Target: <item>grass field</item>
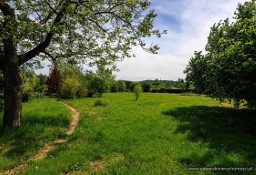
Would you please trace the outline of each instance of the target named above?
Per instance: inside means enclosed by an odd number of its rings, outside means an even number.
[[[81,117],[79,125],[75,133],[69,137],[68,142],[61,144],[45,159],[38,161],[30,161],[28,167],[22,174],[40,175],[51,174],[137,174],[143,175],[178,174],[252,174],[256,172],[221,172],[205,171],[201,172],[188,170],[190,167],[252,167],[256,165],[256,121],[254,112],[221,106],[217,101],[203,96],[172,94],[156,94],[146,93],[142,94],[139,100],[135,101],[132,93],[116,93],[114,94],[104,94],[102,100],[106,100],[110,104],[104,107],[94,105],[95,98],[89,98],[63,101],[81,111]],[[46,142],[49,142],[60,135],[68,124],[69,113],[65,107],[52,99],[35,99],[24,105],[24,116],[23,125],[20,129],[6,131],[0,134],[0,170],[7,169],[14,165],[24,161]]]

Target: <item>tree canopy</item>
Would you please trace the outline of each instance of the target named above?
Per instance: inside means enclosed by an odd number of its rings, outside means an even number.
[[[244,100],[247,102],[247,106],[251,108],[256,106],[256,62],[256,5],[255,0],[251,0],[249,1],[238,5],[234,18],[235,22],[232,22],[228,19],[223,20],[213,25],[213,26],[208,37],[208,42],[206,46],[206,54],[204,55],[200,52],[195,52],[195,56],[191,58],[190,62],[185,71],[187,74],[187,80],[193,82],[198,89],[204,89],[210,96],[215,97],[221,100],[228,99],[233,99],[237,107],[240,101]]]
[[[146,49],[146,44],[143,38],[155,35],[160,36],[160,30],[153,30],[153,21],[156,16],[155,11],[143,12],[149,8],[150,3],[146,0],[141,0],[137,1],[133,0],[104,0],[100,1],[96,0],[85,1],[77,0],[45,0],[25,1],[21,0],[15,1],[10,0],[0,2],[1,13],[0,14],[0,36],[2,40],[13,38],[17,47],[17,54],[19,58],[19,66],[35,57],[39,58],[43,58],[47,57],[56,60],[64,59],[68,62],[75,63],[84,63],[91,65],[106,63],[110,64],[122,58],[131,56],[130,51],[132,46],[138,45],[142,46],[145,50],[155,54],[159,47],[155,45]],[[3,53],[4,44],[0,43],[0,48]]]

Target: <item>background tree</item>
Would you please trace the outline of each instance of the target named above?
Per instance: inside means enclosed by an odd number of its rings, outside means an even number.
[[[22,101],[25,102],[26,102],[30,99],[29,98],[33,92],[35,92],[36,85],[38,84],[39,80],[35,73],[33,71],[29,70],[22,70],[21,73],[22,80],[23,84],[22,83],[23,93],[23,97]]]
[[[239,106],[239,102],[244,99],[247,103],[247,106],[251,108],[256,108],[256,102],[256,58],[256,5],[255,0],[251,0],[243,4],[239,4],[234,18],[236,21],[231,23],[228,18],[225,20],[213,25],[211,29],[206,47],[207,54],[203,56],[200,52],[195,54],[195,57],[191,59],[188,67],[186,71],[188,80],[192,80],[197,88],[205,88],[210,96],[218,98],[220,100],[229,99],[233,99],[235,106]],[[197,67],[199,66],[201,70]]]
[[[102,95],[104,92],[108,92],[110,89],[110,84],[108,80],[95,73],[91,72],[87,72],[86,74],[86,78],[88,91],[88,96],[91,97],[94,95],[96,95],[98,97],[102,97]]]
[[[130,81],[124,80],[124,81],[126,85],[126,89],[128,92],[132,92],[133,91],[133,87],[134,85],[132,81]]]
[[[46,75],[40,74],[38,76],[37,74],[38,80],[38,82],[36,86],[36,91],[41,93],[45,93],[47,89],[47,81],[48,77]]]
[[[143,92],[150,92],[151,88],[150,84],[146,83],[143,83],[142,86]]]
[[[184,71],[184,72],[187,76],[186,77],[186,82],[187,82],[191,84],[192,82],[195,87],[197,93],[205,93],[207,89],[206,87],[208,82],[207,81],[207,74],[208,68],[207,70],[207,65],[205,57],[202,53],[203,52],[195,52],[194,55],[195,56],[191,58],[188,65]]]
[[[118,81],[114,81],[111,86],[111,92],[126,92],[126,84],[124,80],[116,80]]]
[[[39,1],[40,0],[28,1],[0,0],[0,68],[3,72],[5,88],[4,87],[5,103],[3,122],[4,126],[18,126],[21,124],[22,102],[22,82],[20,74],[20,66],[27,62],[29,62],[36,57],[39,58],[50,58],[58,61],[62,60],[73,64],[78,63],[86,63],[91,66],[95,65],[100,61],[105,64],[114,64],[115,61],[131,56],[130,52],[133,45],[140,45],[147,51],[153,53],[157,52],[158,46],[154,45],[147,49],[143,38],[155,35],[160,37],[161,33],[153,28],[153,21],[156,15],[153,11],[146,11],[150,4],[147,0],[115,0],[111,1],[107,0],[98,1],[98,0],[83,1],[77,0]]]
[[[50,72],[49,76],[47,80],[47,92],[50,94],[55,94],[59,92],[60,88],[60,72],[55,66]]]

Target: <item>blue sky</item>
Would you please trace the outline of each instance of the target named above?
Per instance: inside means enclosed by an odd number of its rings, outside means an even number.
[[[131,80],[135,81],[149,79],[176,80],[179,78],[185,78],[183,71],[194,53],[194,51],[198,51],[203,50],[207,42],[207,37],[210,31],[210,27],[215,23],[227,18],[231,18],[234,16],[234,12],[238,4],[246,1],[244,0],[150,0],[152,4],[150,8],[155,10],[158,16],[155,22],[156,28],[168,30],[168,34],[163,36],[159,39],[151,38],[153,39],[146,39],[150,42],[157,43],[161,48],[158,55],[154,55],[144,52],[141,48],[137,47],[133,48],[133,53],[137,56],[134,58],[128,58],[121,62],[117,63],[117,65],[120,71],[116,73],[118,79]]]

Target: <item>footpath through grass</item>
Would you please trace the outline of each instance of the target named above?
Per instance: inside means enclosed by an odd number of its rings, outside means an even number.
[[[205,171],[201,172],[188,170],[192,167],[251,167],[255,168],[256,162],[256,140],[255,136],[256,128],[256,124],[255,113],[244,110],[238,110],[228,107],[223,107],[215,100],[203,96],[191,95],[167,94],[157,94],[143,93],[138,101],[134,101],[134,97],[132,93],[118,93],[114,94],[104,94],[103,100],[108,101],[109,105],[102,107],[93,105],[96,98],[89,98],[64,101],[81,112],[81,117],[79,125],[75,133],[69,138],[68,142],[62,144],[55,150],[51,152],[48,158],[34,162],[30,162],[27,170],[22,173],[31,175],[60,174],[119,174],[124,175],[133,174],[153,175],[171,174],[190,175],[199,174],[253,174],[256,172],[225,172]],[[11,160],[6,151],[0,151],[0,169],[8,167],[1,159],[5,158],[7,162]],[[1,143],[3,139],[7,145],[11,145],[11,134],[8,135],[0,135]],[[33,119],[43,122],[45,118],[40,117],[50,113],[46,112]],[[65,122],[61,124],[56,121],[56,125],[67,126],[67,121],[66,116],[63,116]],[[41,132],[33,135],[33,144],[38,144],[38,138],[35,136]],[[39,103],[43,104],[47,101],[36,100],[29,103]],[[55,106],[62,110],[60,105],[55,102]],[[52,106],[53,103],[46,102],[48,106]],[[52,117],[45,117],[49,122]],[[26,132],[21,135],[29,134],[30,130]],[[24,119],[24,124],[29,121]],[[29,149],[26,144],[24,148]]]
[[[28,102],[23,104],[23,109],[22,126],[18,128],[11,129],[7,129],[3,130],[2,125],[2,111],[0,111],[1,118],[0,119],[1,126],[0,127],[0,172],[13,167],[19,164],[26,162],[28,158],[35,154],[39,149],[48,143],[52,143],[53,140],[58,137],[61,137],[67,128],[70,122],[70,112],[64,105],[57,102],[56,99],[43,98],[41,99],[32,99]]]

